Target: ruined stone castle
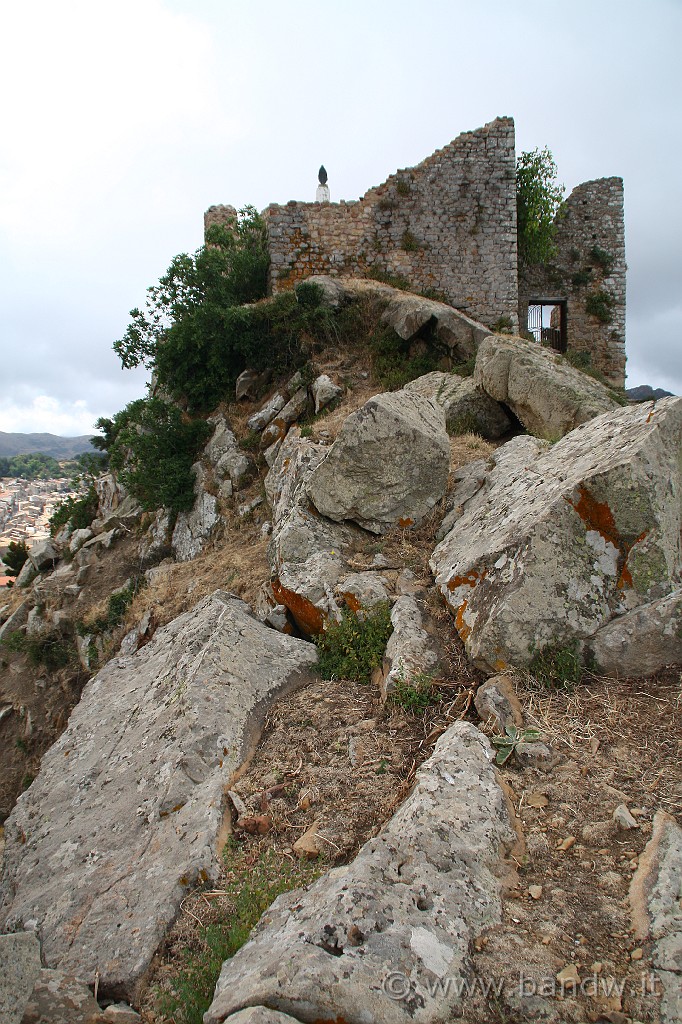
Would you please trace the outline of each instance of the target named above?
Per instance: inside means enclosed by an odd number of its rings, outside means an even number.
[[[517,241],[515,132],[512,118],[499,118],[479,129],[461,135],[414,167],[399,171],[355,201],[332,203],[290,201],[285,205],[271,204],[264,212],[271,256],[270,289],[275,294],[314,274],[401,279],[414,291],[442,299],[485,325],[521,332],[561,351],[580,354],[585,364],[601,371],[612,386],[625,385],[625,259],[622,179],[613,176],[577,185],[563,205],[556,222],[556,253],[551,264],[527,266],[519,259]],[[205,228],[234,214],[232,206],[212,206],[205,215]]]

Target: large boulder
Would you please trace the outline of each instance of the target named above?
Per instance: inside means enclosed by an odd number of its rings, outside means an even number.
[[[467,503],[461,517],[435,550],[430,563],[439,587],[454,616],[456,627],[471,657],[487,672],[503,671],[508,665],[527,666],[538,649],[579,644],[619,615],[664,596],[679,582],[682,563],[680,546],[681,494],[682,399],[670,398],[654,404],[626,408],[597,417],[533,459],[528,449],[524,459],[502,457],[506,447],[496,453],[500,468]]]
[[[478,350],[473,380],[494,399],[508,406],[531,434],[555,441],[579,425],[605,412],[618,408],[618,404],[607,388],[594,379],[571,366],[556,352],[538,344],[513,336],[492,335],[483,341]]]
[[[414,393],[401,391],[377,395],[346,419],[327,456],[311,474],[307,488],[309,497],[320,513],[336,521],[352,520],[373,533],[383,533],[395,526],[409,527],[418,524],[445,493],[450,463],[450,447],[442,409],[430,399]]]
[[[318,655],[315,646],[271,630],[257,621],[243,602],[219,590],[157,632],[151,641],[132,656],[112,659],[86,687],[63,735],[43,757],[40,772],[28,791],[21,796],[5,825],[6,847],[0,898],[0,920],[8,930],[21,929],[31,920],[40,932],[45,963],[92,984],[98,971],[102,995],[130,999],[168,926],[175,918],[182,898],[197,881],[217,878],[217,847],[223,824],[224,790],[257,738],[263,718],[275,698],[306,682]]]
[[[301,436],[298,428],[292,428],[282,442],[265,481],[266,494],[272,508],[272,533],[268,553],[272,575],[272,590],[277,601],[288,608],[300,629],[309,635],[320,632],[329,618],[338,616],[334,591],[347,566],[344,553],[353,539],[353,528],[324,519],[311,510],[306,491],[306,483],[329,449]]]
[[[682,665],[682,589],[677,589],[672,593],[658,600],[639,606],[630,612],[616,618],[597,631],[587,644],[587,649],[596,667],[605,675],[623,677],[653,674],[668,665]]]
[[[472,432],[490,440],[497,439],[510,432],[514,426],[512,420],[503,407],[493,399],[470,378],[464,378],[455,374],[437,371],[432,372],[416,379],[405,386],[404,390],[431,398],[444,409],[447,430],[451,435]]]
[[[261,920],[251,940],[223,965],[212,1004],[204,1018],[205,1024],[218,1024],[246,1006],[265,1006],[304,1021],[381,1022],[385,1024],[419,1024],[460,1018],[464,1001],[461,982],[470,976],[470,947],[479,934],[500,922],[502,877],[508,871],[503,852],[516,838],[492,762],[493,754],[486,738],[469,723],[454,724],[439,740],[431,758],[421,766],[413,792],[379,834],[363,846],[353,863],[330,871],[305,892],[298,891],[279,897]],[[452,978],[451,985],[433,985],[434,978]]]

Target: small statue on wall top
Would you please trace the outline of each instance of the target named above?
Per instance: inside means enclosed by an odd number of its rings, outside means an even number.
[[[316,193],[316,202],[326,203],[330,202],[330,191],[327,182],[328,176],[324,165],[321,165],[318,174],[318,180],[319,182]]]

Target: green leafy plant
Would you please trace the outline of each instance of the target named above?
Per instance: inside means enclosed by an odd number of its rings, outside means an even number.
[[[396,192],[399,196],[403,197],[407,197],[411,194],[412,188],[410,181],[404,178],[399,178],[396,183]]]
[[[612,322],[615,303],[614,297],[604,290],[599,290],[589,294],[586,298],[585,307],[587,313],[595,317],[601,322],[605,324]]]
[[[15,653],[25,654],[33,665],[44,665],[48,670],[52,671],[65,667],[75,658],[75,648],[59,634],[55,633],[42,637],[28,637],[19,630],[3,637],[0,641],[7,649]]]
[[[576,288],[589,284],[592,278],[592,268],[586,267],[574,273],[571,279],[573,287]]]
[[[580,681],[582,674],[582,661],[579,644],[576,640],[574,643],[566,645],[550,644],[540,650],[533,652],[533,656],[528,669],[534,677],[545,686],[570,688]]]
[[[325,631],[313,638],[319,650],[318,669],[323,679],[350,679],[365,683],[370,682],[373,670],[382,663],[385,647],[392,630],[389,603],[381,602],[365,613],[363,619],[358,618],[350,609],[344,608],[340,622],[329,622]]]
[[[549,148],[545,148],[523,153],[518,157],[516,171],[518,248],[521,259],[528,264],[548,263],[556,253],[554,241],[556,216],[560,210],[564,193],[564,186],[556,183],[557,169]]]
[[[437,702],[439,698],[438,689],[435,683],[435,676],[431,673],[422,673],[410,680],[400,676],[396,679],[394,688],[389,695],[390,702],[415,715],[423,715],[427,708]]]
[[[78,498],[68,497],[57,505],[49,521],[51,535],[54,536],[60,528],[68,523],[74,530],[87,528],[96,516],[98,508],[98,496],[93,484],[90,485],[86,493]]]
[[[511,724],[506,726],[505,733],[501,736],[495,736],[491,737],[491,742],[497,751],[495,759],[496,764],[501,766],[505,764],[512,755],[516,753],[519,744],[526,742],[534,742],[540,739],[541,734],[538,730],[531,728],[519,729],[515,725]]]
[[[598,264],[604,275],[608,275],[612,270],[616,259],[606,250],[595,244],[590,251],[590,256],[594,263]]]

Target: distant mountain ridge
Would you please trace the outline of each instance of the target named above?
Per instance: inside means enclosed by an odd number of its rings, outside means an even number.
[[[659,400],[663,398],[672,396],[672,393],[661,388],[654,389],[649,385],[640,385],[640,386],[626,390],[626,396],[632,401],[638,401]]]
[[[81,453],[95,451],[91,443],[92,435],[83,435],[75,437],[64,437],[48,433],[9,433],[0,431],[0,456],[7,457],[38,452],[52,457],[58,460],[71,458]]]

